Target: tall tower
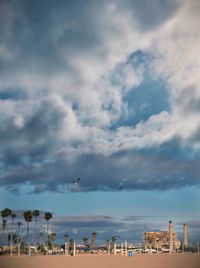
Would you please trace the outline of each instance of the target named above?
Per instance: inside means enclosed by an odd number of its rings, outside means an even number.
[[[185,223],[183,226],[184,238],[184,240],[183,245],[184,243],[184,248],[187,248],[188,247],[188,243],[187,230],[187,226]]]
[[[169,241],[170,245],[169,243],[170,252],[174,251],[173,250],[173,225],[172,221],[169,221]]]

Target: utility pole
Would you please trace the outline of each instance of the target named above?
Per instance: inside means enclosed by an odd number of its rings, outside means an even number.
[[[116,242],[114,242],[114,255],[116,255]]]
[[[74,257],[76,254],[76,245],[74,240],[73,254]]]
[[[127,256],[127,240],[125,240],[125,256]]]
[[[65,256],[67,256],[67,250],[66,252],[67,244],[66,246],[67,242],[65,240]]]

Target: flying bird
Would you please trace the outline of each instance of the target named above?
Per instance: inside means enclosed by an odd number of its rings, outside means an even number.
[[[80,178],[79,178],[75,180],[74,179],[73,184],[79,184],[80,180]]]
[[[111,217],[109,216],[104,216],[105,219],[111,219]]]

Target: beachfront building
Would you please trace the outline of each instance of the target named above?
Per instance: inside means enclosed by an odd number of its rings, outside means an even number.
[[[169,221],[169,227],[168,231],[150,232],[145,232],[144,234],[143,247],[149,249],[153,248],[154,249],[169,249],[171,253],[171,251],[179,249],[181,246],[181,242],[178,238],[176,233],[173,230],[173,225],[172,221]]]
[[[164,248],[169,249],[170,247],[170,235],[168,231],[161,231],[157,232],[145,232],[144,235],[143,248],[161,249]],[[178,240],[176,232],[172,234],[173,240],[173,249],[179,249],[181,245],[181,242]]]

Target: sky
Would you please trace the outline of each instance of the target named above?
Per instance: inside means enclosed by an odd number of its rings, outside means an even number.
[[[8,207],[17,212],[19,220],[24,210],[41,209],[41,228],[45,228],[42,219],[42,212],[52,211],[51,230],[56,232],[60,240],[64,232],[68,232],[72,238],[79,240],[85,235],[90,236],[93,231],[98,232],[97,241],[104,241],[113,235],[118,234],[122,240],[128,237],[135,243],[141,242],[144,231],[167,229],[169,220],[173,220],[175,230],[182,240],[183,223],[187,223],[189,243],[200,241],[200,78],[200,28],[200,4],[198,0],[151,0],[102,0],[50,1],[0,0],[0,172],[0,209]],[[77,178],[81,178],[79,183],[73,183]]]

